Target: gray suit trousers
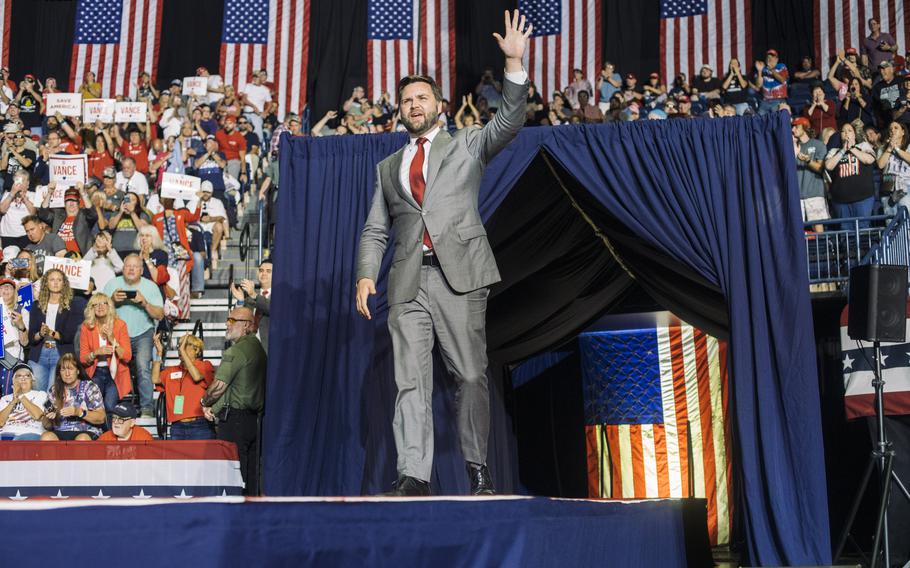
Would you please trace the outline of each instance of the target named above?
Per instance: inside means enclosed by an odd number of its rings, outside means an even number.
[[[486,349],[485,318],[489,288],[483,288],[463,294],[457,293],[450,287],[439,268],[424,266],[421,270],[418,294],[413,301],[391,305],[388,320],[394,353],[395,379],[398,390],[394,413],[393,428],[398,455],[397,473],[429,481],[432,468],[434,444],[432,399],[433,385],[432,354],[434,339],[438,339],[441,353],[448,370],[457,383],[456,398],[457,425],[462,453],[466,461],[482,464],[486,463],[490,416]]]

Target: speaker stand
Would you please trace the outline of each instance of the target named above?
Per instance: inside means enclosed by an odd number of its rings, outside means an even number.
[[[910,500],[910,493],[893,469],[892,465],[895,454],[884,427],[884,407],[883,400],[885,383],[882,377],[880,341],[875,340],[873,344],[875,367],[873,380],[875,412],[878,440],[870,454],[863,478],[855,496],[837,546],[834,556],[835,563],[840,558],[847,540],[851,533],[857,512],[872,476],[873,469],[878,465],[881,492],[878,506],[870,568],[877,568],[881,558],[885,567],[890,567],[890,545],[888,537],[888,514],[887,510],[891,494],[892,484],[897,486],[906,499]]]

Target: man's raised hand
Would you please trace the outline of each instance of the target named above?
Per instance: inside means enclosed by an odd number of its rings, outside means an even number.
[[[526,16],[520,15],[518,10],[516,9],[511,17],[509,11],[505,11],[504,17],[505,23],[505,37],[495,32],[493,35],[499,45],[507,60],[512,59],[520,61],[524,53],[527,43],[527,39],[531,34],[533,27],[530,23],[526,24]]]

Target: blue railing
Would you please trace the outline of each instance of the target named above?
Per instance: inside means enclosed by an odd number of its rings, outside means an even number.
[[[901,206],[898,211],[882,232],[879,243],[868,251],[861,261],[861,264],[894,264],[910,266],[910,215],[905,207]]]
[[[849,269],[853,266],[863,263],[868,254],[881,242],[882,236],[891,225],[889,221],[891,216],[882,216],[843,218],[805,224],[808,231],[815,225],[822,225],[824,232],[807,232],[805,239],[807,258],[807,268],[810,284],[834,284],[845,283],[849,278]]]

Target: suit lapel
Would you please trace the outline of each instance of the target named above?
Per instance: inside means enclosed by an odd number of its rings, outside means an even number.
[[[442,160],[446,154],[448,145],[453,138],[444,130],[440,130],[433,140],[430,151],[427,175],[428,181],[424,197],[424,204],[426,204],[428,199],[437,179]]]
[[[397,193],[407,202],[414,207],[418,209],[420,208],[412,194],[401,185],[400,174],[404,150],[404,146],[392,155],[388,163],[389,170],[388,174]]]

